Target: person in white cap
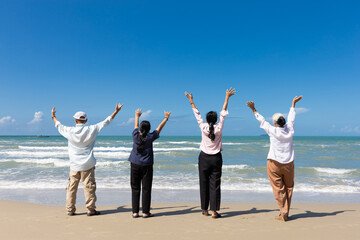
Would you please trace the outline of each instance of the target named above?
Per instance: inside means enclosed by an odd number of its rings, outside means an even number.
[[[59,133],[68,140],[68,148],[70,163],[70,167],[69,182],[67,186],[66,205],[67,213],[70,217],[75,214],[76,209],[75,205],[76,201],[76,195],[79,182],[82,181],[85,195],[86,205],[88,210],[87,215],[89,216],[98,215],[101,213],[95,210],[96,208],[95,203],[97,198],[95,193],[96,189],[95,172],[96,159],[94,158],[93,149],[95,142],[97,136],[103,128],[109,125],[124,105],[116,104],[115,111],[103,121],[94,125],[87,126],[85,125],[88,119],[85,112],[78,112],[74,115],[76,126],[74,127],[68,127],[61,124],[55,116],[55,106],[52,110],[52,118]]]
[[[287,221],[288,219],[294,184],[294,160],[295,158],[293,144],[295,114],[295,104],[302,99],[302,96],[298,97],[296,96],[293,100],[288,116],[288,122],[286,123],[284,116],[280,113],[274,114],[272,118],[274,126],[267,122],[264,117],[259,114],[255,108],[254,102],[250,101],[247,102],[247,106],[251,108],[256,118],[260,123],[260,128],[263,128],[270,137],[270,147],[267,159],[267,169],[268,177],[272,186],[275,199],[280,210],[280,215],[275,218],[278,220]]]

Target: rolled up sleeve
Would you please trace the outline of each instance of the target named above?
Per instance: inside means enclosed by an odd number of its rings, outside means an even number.
[[[222,110],[220,113],[220,117],[218,125],[221,131],[222,127],[223,128],[225,117],[230,113],[226,110]]]
[[[198,109],[194,108],[192,109],[194,113],[194,114],[200,128],[202,128],[205,124]]]
[[[99,133],[104,127],[105,127],[109,125],[112,121],[113,120],[111,116],[108,116],[105,120],[97,124],[96,123],[96,127]]]
[[[295,119],[296,115],[295,108],[291,107],[289,111],[288,118],[288,125],[291,124],[289,125],[294,126]]]
[[[56,121],[55,126],[60,134],[63,136],[68,139],[69,137],[69,128],[63,125],[58,121]]]
[[[258,113],[256,113],[255,116],[257,120],[258,120],[260,124],[260,128],[264,129],[267,132],[265,133],[271,134],[271,131],[272,127],[270,123],[268,123],[262,115]]]

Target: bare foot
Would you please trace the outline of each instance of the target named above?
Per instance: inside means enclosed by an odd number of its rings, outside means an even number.
[[[284,217],[280,215],[276,217],[275,216],[275,220],[283,221],[286,222],[287,221],[287,217]]]

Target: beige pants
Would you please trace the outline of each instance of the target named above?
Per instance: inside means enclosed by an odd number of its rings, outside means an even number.
[[[289,214],[292,195],[293,191],[294,183],[294,162],[286,164],[282,164],[274,160],[268,159],[267,166],[267,170],[269,179],[272,186],[275,199],[278,206],[280,210],[281,217],[287,218]]]
[[[78,186],[81,178],[83,185],[86,203],[86,206],[89,211],[92,211],[96,209],[95,203],[97,198],[95,193],[96,189],[95,174],[95,167],[92,168],[86,171],[72,171],[70,168],[69,181],[67,188],[66,203],[66,208],[68,212],[75,212],[76,210],[75,204],[76,202],[76,197]]]

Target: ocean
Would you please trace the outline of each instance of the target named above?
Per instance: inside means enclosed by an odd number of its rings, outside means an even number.
[[[7,195],[12,191],[28,193],[39,192],[43,193],[57,191],[63,192],[67,184],[69,169],[69,164],[66,139],[60,136],[53,136],[41,138],[26,136],[1,136],[0,141],[0,199],[7,199]],[[360,137],[294,137],[295,158],[295,180],[294,197],[298,192],[312,196],[323,193],[327,196],[343,196],[347,194],[359,196],[360,190]],[[269,140],[268,136],[248,137],[241,136],[237,137],[224,136],[223,141],[223,170],[221,187],[224,195],[241,194],[259,194],[271,199],[272,190],[267,177],[266,166],[266,159],[269,147]],[[195,193],[199,190],[197,166],[201,137],[163,136],[154,142],[154,159],[155,157],[153,187],[154,191],[166,193],[179,191]],[[116,136],[98,136],[94,151],[97,160],[96,171],[96,178],[98,191],[122,191],[129,192],[130,188],[129,162],[127,160],[132,148],[132,137]],[[176,194],[170,200],[177,201]]]

